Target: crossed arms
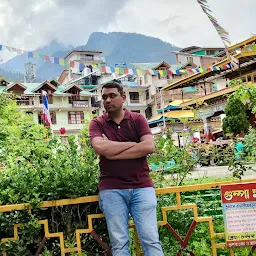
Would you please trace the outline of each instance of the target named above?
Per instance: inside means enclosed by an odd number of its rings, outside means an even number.
[[[96,137],[92,139],[92,145],[94,148],[97,154],[104,156],[109,159],[111,160],[130,159],[134,159],[142,157],[154,152],[154,143],[153,136],[151,135],[146,135],[142,136],[139,143],[133,142],[124,142],[110,141],[103,133],[102,137]]]

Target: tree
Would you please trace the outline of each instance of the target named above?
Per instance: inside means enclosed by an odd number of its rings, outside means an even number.
[[[241,101],[241,100],[231,95],[231,97],[229,97],[228,102],[225,108],[225,112],[226,116],[223,121],[223,127],[224,133],[230,133],[234,136],[235,136],[242,133],[246,133],[248,130],[250,125],[248,120],[247,119],[246,111],[244,105]]]

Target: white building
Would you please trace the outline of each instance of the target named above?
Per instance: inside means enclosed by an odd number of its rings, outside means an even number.
[[[43,124],[42,113],[43,108],[42,103],[42,90],[47,92],[48,101],[52,124],[53,133],[60,133],[60,128],[65,128],[67,134],[61,135],[64,137],[70,135],[74,135],[77,137],[83,125],[85,118],[98,109],[92,106],[92,98],[94,94],[84,90],[81,86],[74,84],[67,86],[62,86],[54,80],[51,80],[40,83],[27,83],[13,82],[0,87],[1,92],[5,90],[7,94],[11,93],[15,95],[17,100],[17,104],[20,105],[21,110],[28,114],[34,115],[33,116],[35,123]]]

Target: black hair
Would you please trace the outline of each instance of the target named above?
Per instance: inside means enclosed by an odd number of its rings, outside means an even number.
[[[121,83],[113,81],[109,82],[105,84],[102,86],[102,90],[105,88],[117,88],[117,89],[121,96],[124,94],[123,87],[121,84]]]

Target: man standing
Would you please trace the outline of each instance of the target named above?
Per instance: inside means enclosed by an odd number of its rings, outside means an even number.
[[[111,243],[113,256],[129,256],[129,232],[128,228],[129,216],[130,214],[134,221],[143,249],[145,256],[163,256],[162,248],[159,239],[157,226],[156,209],[157,203],[152,181],[149,176],[149,168],[147,163],[146,156],[154,151],[154,143],[152,134],[145,118],[141,114],[130,112],[122,107],[126,98],[121,84],[115,82],[111,82],[104,85],[102,89],[102,96],[103,102],[106,112],[101,116],[91,121],[89,130],[91,142],[95,150],[100,156],[100,177],[99,190],[100,206],[105,216]]]

